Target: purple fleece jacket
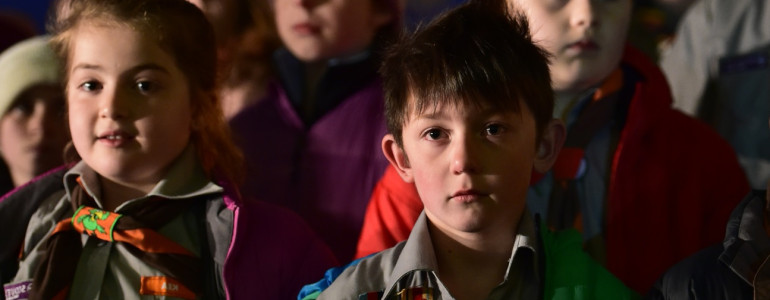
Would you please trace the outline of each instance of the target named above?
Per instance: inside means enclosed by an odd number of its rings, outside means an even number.
[[[381,140],[386,131],[383,113],[384,108],[381,81],[374,72],[370,80],[359,80],[362,84],[332,108],[321,115],[309,126],[302,120],[283,85],[276,83],[270,85],[266,98],[244,111],[230,123],[246,157],[248,173],[243,192],[260,200],[285,206],[300,214],[330,247],[340,262],[352,259],[362,224],[365,209],[374,186],[384,172],[387,162],[381,150]]]

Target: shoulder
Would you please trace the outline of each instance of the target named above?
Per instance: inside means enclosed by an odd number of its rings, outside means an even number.
[[[362,259],[358,264],[350,266],[342,272],[326,290],[319,296],[318,300],[327,299],[359,299],[359,295],[366,294],[376,294],[388,289],[387,283],[402,252],[405,242],[401,242],[395,246],[366,258]]]
[[[230,295],[235,299],[253,297],[257,292],[267,299],[289,299],[295,297],[303,285],[313,281],[322,276],[323,272],[337,264],[336,260],[326,244],[318,237],[301,218],[289,210],[267,203],[251,200],[243,203],[234,210],[234,224],[233,231],[234,237],[231,243],[225,269],[225,280],[229,285]],[[233,284],[245,280],[251,284]]]
[[[678,263],[668,270],[656,283],[648,295],[648,299],[742,299],[741,295],[749,299],[753,294],[750,286],[741,279],[727,266],[718,259],[723,250],[722,244],[717,244],[702,250]]]

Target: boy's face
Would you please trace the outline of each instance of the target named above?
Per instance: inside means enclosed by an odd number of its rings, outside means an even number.
[[[631,0],[508,0],[515,8],[524,12],[529,20],[533,40],[553,55],[550,68],[554,89],[558,92],[580,92],[603,81],[618,65],[623,51],[632,8]]]
[[[506,113],[489,106],[475,107],[440,106],[435,108],[427,107],[423,113],[417,114],[412,110],[402,130],[403,150],[406,156],[403,165],[396,167],[406,173],[401,175],[409,181],[413,180],[425,207],[426,214],[436,226],[452,231],[474,233],[494,228],[501,229],[511,229],[517,223],[525,205],[525,199],[536,154],[536,129],[535,122],[528,108],[523,103],[521,113]]]
[[[373,0],[274,0],[276,24],[279,35],[286,46],[296,57],[305,62],[317,62],[351,55],[364,50],[371,44],[378,29],[390,22],[393,18],[389,12],[379,10],[374,7]]]
[[[74,145],[78,153],[88,165],[105,178],[120,183],[153,187],[165,174],[165,169],[186,147],[190,138],[191,110],[190,104],[191,98],[186,78],[176,65],[174,58],[170,56],[151,38],[127,26],[114,26],[86,23],[82,23],[73,34],[68,68],[67,97],[69,108],[69,124]]]

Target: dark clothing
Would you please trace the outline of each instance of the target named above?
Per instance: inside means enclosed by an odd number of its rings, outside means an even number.
[[[382,87],[372,55],[364,53],[342,60],[331,61],[316,90],[314,103],[308,108],[302,103],[305,91],[304,65],[287,51],[279,51],[276,55],[280,80],[269,85],[266,97],[237,115],[230,123],[245,157],[248,175],[242,189],[245,195],[292,209],[303,217],[330,247],[340,261],[349,261],[352,257],[361,228],[366,205],[377,180],[381,177],[388,163],[381,151],[381,139],[386,133]]]
[[[766,201],[766,191],[753,191],[735,208],[728,223],[724,242],[705,249],[682,261],[667,271],[646,297],[649,299],[768,299],[770,287],[767,274],[770,266],[766,261],[770,252],[770,240],[763,226],[763,212]],[[754,298],[754,286],[757,286],[757,294]]]

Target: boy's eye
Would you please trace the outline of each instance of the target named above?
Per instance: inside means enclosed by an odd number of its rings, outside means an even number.
[[[17,112],[22,114],[26,116],[31,115],[34,109],[34,104],[32,101],[28,101],[22,100],[23,101],[19,101],[15,104],[13,106],[10,111]]]
[[[102,86],[101,84],[95,81],[88,81],[81,84],[80,87],[82,90],[91,92],[94,91],[101,90]]]
[[[429,129],[425,134],[426,137],[431,140],[437,140],[441,138],[442,134],[441,130],[437,129]]]
[[[501,134],[503,132],[503,128],[501,125],[497,124],[490,124],[485,127],[484,132],[487,135],[493,136]]]

